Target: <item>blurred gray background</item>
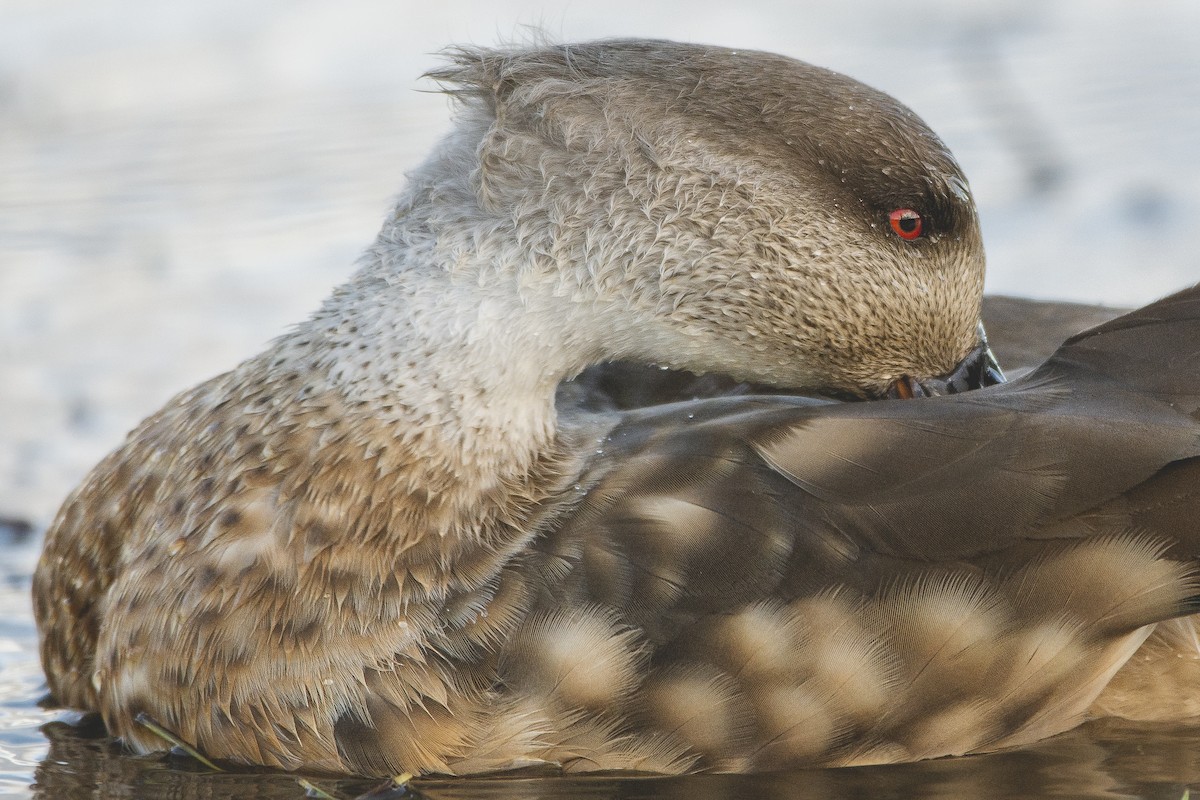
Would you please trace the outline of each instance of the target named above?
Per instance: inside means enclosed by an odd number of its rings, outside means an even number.
[[[243,0],[1,0],[0,10],[0,515],[45,525],[64,495],[129,428],[180,389],[229,367],[314,308],[370,241],[404,175],[448,126],[448,101],[419,77],[449,42],[490,44],[527,38],[532,25],[558,41],[631,34],[772,50],[840,70],[895,95],[922,115],[959,156],[981,205],[992,292],[1128,306],[1140,304],[1200,278],[1195,232],[1200,185],[1200,4],[1192,0],[1075,0],[972,3],[941,0],[814,2],[609,2],[554,5],[514,0],[250,2]]]

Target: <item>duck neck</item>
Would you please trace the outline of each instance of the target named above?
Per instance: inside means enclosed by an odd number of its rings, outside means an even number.
[[[355,425],[355,437],[372,453],[386,452],[387,472],[398,492],[413,498],[412,517],[423,516],[421,524],[429,532],[462,534],[472,518],[527,492],[554,457],[557,423],[553,394],[559,381],[583,368],[589,359],[569,347],[570,338],[554,334],[538,309],[529,307],[500,277],[487,284],[458,275],[434,262],[424,261],[404,270],[368,265],[330,298],[320,312],[280,344],[305,350],[303,357],[324,385],[313,395],[335,398]]]

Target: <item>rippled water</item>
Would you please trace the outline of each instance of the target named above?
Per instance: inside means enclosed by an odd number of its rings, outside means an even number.
[[[754,776],[694,776],[674,778],[648,778],[512,776],[468,780],[426,779],[412,782],[411,793],[432,800],[627,800],[661,798],[691,800],[759,798],[785,800],[920,798],[971,798],[975,800],[1015,800],[1019,798],[1155,798],[1181,800],[1189,789],[1200,790],[1200,729],[1171,729],[1109,721],[1090,724],[1064,735],[1018,751],[897,766],[813,770]],[[44,728],[50,742],[49,758],[38,767],[36,798],[137,798],[171,800],[210,798],[302,798],[305,793],[294,776],[277,774],[215,774],[183,760],[133,758],[122,755],[104,739],[58,722]],[[373,788],[369,782],[311,778],[313,783],[337,797],[352,798]]]
[[[43,680],[36,656],[36,636],[29,600],[30,576],[40,543],[29,529],[0,522],[0,797],[24,796],[34,770],[48,754],[48,743],[40,727],[58,716],[38,708],[37,700],[44,691]]]
[[[302,797],[292,775],[211,774],[185,760],[130,758],[92,731],[38,706],[42,688],[28,593],[40,532],[67,491],[131,426],[175,392],[235,363],[315,306],[369,241],[402,177],[447,125],[447,104],[415,79],[438,48],[453,41],[493,42],[533,23],[564,39],[614,35],[650,35],[770,49],[837,68],[891,92],[918,110],[957,152],[979,200],[990,257],[989,288],[1006,293],[1134,305],[1200,278],[1200,36],[1200,4],[1187,0],[1128,3],[1069,0],[975,4],[939,0],[732,4],[715,0],[657,4],[626,0],[550,11],[534,0],[450,0],[428,8],[394,0],[319,2],[9,0],[0,6],[0,567],[0,797]],[[1012,753],[896,767],[801,772],[778,776],[635,780],[530,778],[416,783],[415,790],[430,797],[1181,797],[1185,786],[1200,785],[1200,732],[1106,722]],[[321,782],[347,798],[368,788],[360,783]]]

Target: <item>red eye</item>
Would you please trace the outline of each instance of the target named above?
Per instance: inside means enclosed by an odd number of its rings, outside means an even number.
[[[914,240],[921,236],[923,228],[923,221],[921,215],[912,209],[904,208],[892,211],[889,215],[889,222],[894,232],[904,240]]]

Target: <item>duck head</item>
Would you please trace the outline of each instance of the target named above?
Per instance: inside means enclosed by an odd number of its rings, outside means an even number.
[[[913,112],[888,96],[839,74],[777,55],[658,41],[609,41],[515,51],[455,50],[450,66],[430,74],[466,103],[459,130],[412,181],[418,190],[400,212],[450,197],[447,208],[472,208],[473,254],[453,261],[479,283],[501,274],[521,299],[522,309],[554,331],[584,330],[571,371],[601,360],[627,359],[698,372],[713,372],[760,384],[862,397],[919,395],[958,391],[1002,380],[979,325],[985,253],[967,180],[948,150]],[[422,175],[461,177],[453,193]]]

